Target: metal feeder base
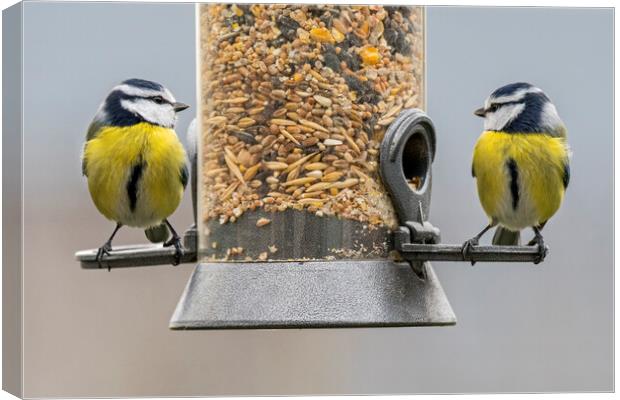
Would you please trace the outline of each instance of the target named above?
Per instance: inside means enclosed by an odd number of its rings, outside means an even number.
[[[397,263],[385,260],[361,260],[356,261],[302,262],[266,262],[260,263],[238,262],[204,263],[197,265],[170,321],[170,329],[224,329],[299,328],[376,327],[399,326],[431,326],[454,325],[457,319],[430,264],[426,263],[426,280],[419,279],[407,263]]]

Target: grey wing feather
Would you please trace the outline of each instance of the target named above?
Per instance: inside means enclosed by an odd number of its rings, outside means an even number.
[[[567,128],[562,124],[561,124],[552,129],[552,136],[557,137],[567,138]]]
[[[564,190],[568,187],[570,180],[570,165],[569,165],[572,152],[569,145],[565,141],[565,148],[567,154],[563,164],[563,180]],[[567,137],[567,129],[562,123],[556,130],[559,137],[566,139]]]
[[[105,125],[103,121],[99,116],[99,113],[93,120],[89,126],[88,131],[87,129],[86,141],[88,141],[96,137],[99,130]]]
[[[82,157],[81,159],[82,163],[81,168],[82,166],[82,174],[83,176],[87,176],[87,159],[84,152],[86,145],[85,143],[82,153]]]
[[[567,188],[570,181],[570,166],[568,160],[566,160],[563,167],[564,167],[563,172],[563,184],[565,190]]]
[[[189,179],[189,175],[188,166],[186,162],[181,168],[180,171],[180,179],[184,189],[186,188]]]
[[[91,123],[88,128],[86,138],[86,143],[87,142],[96,137],[100,128],[105,125],[101,117],[99,112],[95,117]],[[87,177],[87,160],[85,156],[83,151],[82,160],[82,174]],[[83,150],[85,150],[86,144],[85,142]]]
[[[181,181],[184,188],[186,187],[189,179],[189,171],[188,164],[195,160],[197,153],[197,122],[195,117],[190,123],[187,132],[187,151],[188,159],[181,169]]]

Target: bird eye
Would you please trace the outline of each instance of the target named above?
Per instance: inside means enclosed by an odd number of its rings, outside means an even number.
[[[489,106],[489,111],[494,112],[498,110],[500,106],[498,105],[500,104],[493,104]]]
[[[164,103],[164,99],[160,96],[156,96],[152,98],[153,101],[158,104],[162,104]]]

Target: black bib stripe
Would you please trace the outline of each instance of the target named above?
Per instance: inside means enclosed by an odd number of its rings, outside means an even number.
[[[510,179],[509,186],[510,184],[510,189],[512,200],[512,206],[515,211],[518,207],[519,197],[519,185],[518,180],[519,174],[517,165],[514,159],[510,158],[507,163]]]
[[[137,199],[138,183],[141,177],[145,165],[141,162],[133,166],[130,178],[127,183],[126,187],[130,205],[130,209],[133,213],[136,207]]]

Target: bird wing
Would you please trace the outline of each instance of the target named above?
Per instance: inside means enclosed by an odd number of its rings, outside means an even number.
[[[184,163],[180,170],[180,179],[184,189],[186,188],[188,182],[189,176],[189,172],[188,168],[187,163]]]
[[[556,133],[559,137],[563,138],[565,147],[566,155],[563,161],[563,181],[564,189],[566,189],[570,181],[570,158],[572,154],[570,147],[566,141],[567,135],[567,128],[562,124],[556,128]]]
[[[558,125],[550,128],[549,131],[552,137],[556,137],[565,138],[567,137],[567,129],[564,124],[560,124]]]
[[[83,176],[88,176],[87,171],[87,158],[85,154],[86,143],[85,143],[83,148],[81,161],[82,173]]]
[[[187,153],[186,151],[187,156],[186,163],[182,167],[180,172],[181,174],[181,181],[184,188],[186,187],[189,179],[189,173],[188,164],[191,160],[195,159],[197,152],[197,122],[195,117],[190,123],[188,128],[186,137],[187,139]]]
[[[88,128],[86,137],[86,141],[88,141],[96,137],[101,127],[105,125],[102,119],[102,118],[99,117],[99,112],[95,117],[91,123]]]
[[[566,189],[569,183],[570,179],[570,167],[569,163],[568,158],[566,158],[563,165],[563,183],[564,189]]]
[[[99,111],[90,124],[87,131],[86,138],[86,142],[83,149],[84,151],[88,142],[89,141],[97,136],[100,129],[105,125]],[[87,159],[83,150],[82,156],[82,174],[87,177]]]

